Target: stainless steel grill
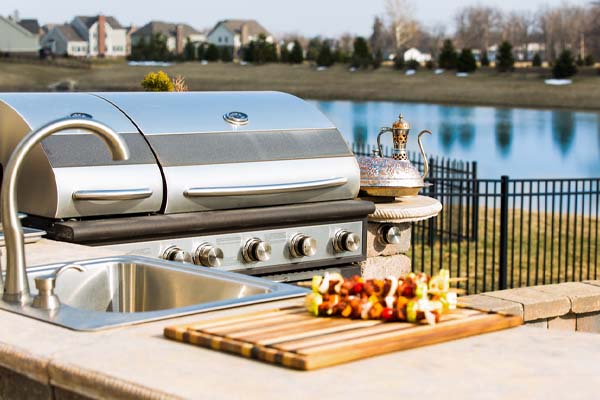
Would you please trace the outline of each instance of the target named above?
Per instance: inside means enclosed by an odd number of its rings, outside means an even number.
[[[91,118],[105,123],[122,135],[130,148],[131,156],[128,161],[114,162],[98,138],[86,132],[68,131],[47,138],[28,161],[21,176],[18,193],[20,210],[30,215],[26,224],[45,229],[54,239],[118,248],[131,253],[160,257],[207,266],[256,274],[269,274],[342,264],[364,259],[365,217],[374,210],[371,203],[353,200],[358,193],[360,174],[355,158],[336,127],[315,108],[297,97],[277,92],[190,92],[186,93],[130,93],[0,94],[0,162],[5,165],[14,147],[25,134],[51,120],[68,116]]]

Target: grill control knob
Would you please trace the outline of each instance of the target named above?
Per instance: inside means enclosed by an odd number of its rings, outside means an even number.
[[[192,256],[187,252],[176,246],[172,246],[168,248],[163,252],[162,258],[166,260],[187,263],[192,263]]]
[[[242,255],[245,261],[248,262],[268,261],[271,255],[272,249],[270,244],[258,238],[252,238],[247,241],[242,250]]]
[[[202,243],[196,250],[194,256],[194,264],[201,265],[207,267],[218,267],[220,266],[224,256],[223,251],[219,248],[212,245],[208,243]]]
[[[387,224],[383,224],[379,229],[379,240],[384,244],[396,244],[400,243],[401,237],[401,231],[398,226]]]
[[[341,230],[335,233],[333,240],[333,244],[334,250],[338,253],[345,252],[347,251],[352,252],[356,251],[360,249],[361,243],[361,239],[359,235],[355,233],[345,230]]]
[[[307,257],[314,256],[317,251],[317,243],[316,239],[306,235],[302,234],[296,234],[291,240],[289,246],[290,254],[294,257]]]

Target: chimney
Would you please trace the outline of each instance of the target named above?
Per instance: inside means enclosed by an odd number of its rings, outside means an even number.
[[[179,23],[176,27],[176,54],[180,55],[183,54],[184,47],[183,26]]]
[[[240,42],[242,46],[246,45],[248,41],[248,25],[247,23],[243,23],[241,26],[240,31]]]
[[[98,54],[100,57],[104,57],[106,52],[106,30],[105,26],[106,22],[106,19],[104,15],[99,15],[98,18],[97,32],[98,34]]]

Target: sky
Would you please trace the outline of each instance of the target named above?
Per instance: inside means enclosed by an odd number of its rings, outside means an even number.
[[[331,37],[346,33],[366,36],[370,34],[374,16],[384,14],[384,0],[237,0],[197,1],[169,0],[161,3],[144,0],[104,0],[100,1],[46,0],[1,0],[0,5],[0,15],[6,16],[18,10],[21,18],[37,18],[42,23],[62,23],[71,20],[74,15],[96,15],[100,13],[115,16],[123,26],[133,24],[140,26],[151,20],[188,23],[198,29],[210,28],[220,19],[250,18],[258,20],[268,30],[275,35],[283,33],[298,33],[308,36],[321,35]],[[457,10],[463,6],[476,4],[497,6],[505,10],[536,10],[543,5],[559,5],[565,0],[413,0],[416,18],[428,26],[444,24],[450,32],[453,26],[453,17]],[[585,5],[590,0],[571,0],[571,4]]]

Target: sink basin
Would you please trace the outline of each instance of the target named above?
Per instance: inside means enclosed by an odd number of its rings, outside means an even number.
[[[19,306],[0,301],[0,308],[18,313],[76,330],[97,330],[202,312],[300,296],[306,293],[305,289],[250,276],[150,258],[135,256],[121,256],[76,262],[87,270],[83,272],[72,270],[62,273],[56,282],[55,292],[60,298],[61,306],[58,310],[50,312],[26,306]],[[33,280],[36,276],[48,274],[64,264],[57,264],[27,269],[31,288],[35,287]]]

